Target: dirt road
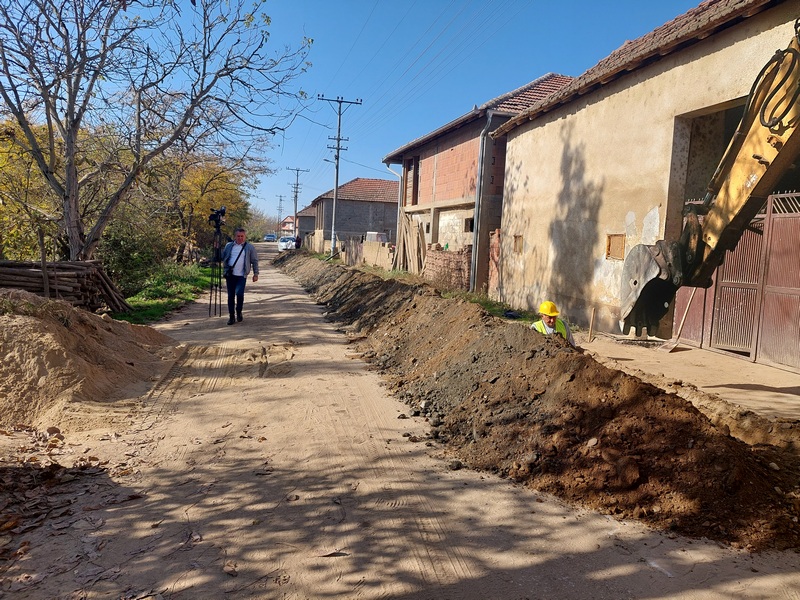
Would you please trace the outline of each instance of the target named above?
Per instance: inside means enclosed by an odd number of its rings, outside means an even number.
[[[460,468],[425,434],[430,424],[406,416],[407,406],[388,395],[379,377],[358,358],[311,298],[295,282],[269,265],[271,248],[261,247],[262,277],[248,286],[243,323],[228,327],[225,318],[208,317],[208,301],[196,303],[156,328],[182,343],[175,361],[147,394],[111,408],[102,426],[69,440],[74,454],[93,457],[106,468],[84,482],[84,493],[71,492],[69,510],[27,534],[28,545],[4,575],[0,594],[16,598],[343,598],[448,599],[797,598],[800,594],[800,556],[796,552],[751,554],[714,544],[650,532],[641,525],[567,507],[555,499],[495,477]]]

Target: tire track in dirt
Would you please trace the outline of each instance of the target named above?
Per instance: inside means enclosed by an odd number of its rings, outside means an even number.
[[[324,389],[324,399],[317,392],[315,401],[305,407],[303,429],[331,441],[321,445],[321,453],[314,464],[316,470],[337,473],[340,484],[335,492],[352,512],[352,517],[361,527],[326,541],[322,545],[331,552],[355,549],[358,554],[379,554],[381,537],[374,543],[365,543],[361,530],[371,528],[371,515],[379,514],[382,531],[395,532],[396,580],[401,581],[412,575],[426,574],[423,580],[426,584],[444,585],[472,577],[469,558],[447,544],[448,534],[445,524],[436,516],[437,512],[427,499],[414,472],[415,450],[409,453],[411,447],[398,423],[397,403],[388,410],[378,399],[384,393],[367,374],[363,366],[351,362],[331,365],[330,370],[337,371],[339,377],[321,377],[319,382]],[[337,339],[327,354],[340,354],[341,341]],[[421,429],[422,424],[406,421],[413,429]],[[393,583],[387,592],[397,593],[396,587]],[[314,356],[303,356],[311,361]]]

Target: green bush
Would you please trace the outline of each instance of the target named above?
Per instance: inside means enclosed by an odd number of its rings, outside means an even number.
[[[153,275],[161,270],[163,264],[170,260],[173,250],[161,228],[143,229],[132,227],[130,223],[120,220],[111,223],[104,233],[103,240],[98,248],[97,255],[103,265],[105,270],[117,285],[124,296],[134,296],[147,287]]]
[[[133,308],[133,312],[114,314],[115,318],[139,324],[151,323],[160,319],[169,312],[195,299],[210,289],[210,269],[195,264],[187,265],[164,262],[155,269],[143,283],[142,290],[137,294],[126,299]]]

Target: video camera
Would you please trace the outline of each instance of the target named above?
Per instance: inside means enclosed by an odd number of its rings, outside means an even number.
[[[209,217],[209,223],[213,224],[218,230],[221,225],[225,223],[225,219],[224,219],[226,212],[226,207],[221,205],[220,209],[211,209],[211,213]]]

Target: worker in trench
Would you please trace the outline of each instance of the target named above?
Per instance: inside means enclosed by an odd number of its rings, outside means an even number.
[[[572,347],[576,347],[569,325],[563,320],[558,317],[559,313],[557,306],[551,301],[545,301],[540,304],[539,311],[540,319],[534,322],[530,327],[545,335],[560,334]]]

